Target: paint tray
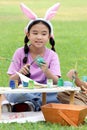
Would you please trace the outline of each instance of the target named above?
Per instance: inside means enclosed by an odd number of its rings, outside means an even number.
[[[87,114],[87,107],[85,106],[76,105],[68,104],[63,104],[52,103],[44,105],[41,107],[41,109],[43,114],[46,121],[53,123],[58,123],[62,125],[70,125],[77,126],[84,123],[84,120]]]

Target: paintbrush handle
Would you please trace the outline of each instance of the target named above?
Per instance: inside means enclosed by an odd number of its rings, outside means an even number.
[[[26,76],[25,74],[26,77],[30,78],[31,73],[29,72]]]

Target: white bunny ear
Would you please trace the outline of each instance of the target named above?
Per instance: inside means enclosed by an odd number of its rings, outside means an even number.
[[[29,19],[34,20],[38,17],[37,16],[35,13],[22,3],[21,4],[20,6],[21,8],[24,13]]]
[[[48,9],[44,18],[45,20],[49,20],[53,18],[55,15],[60,5],[60,3],[57,3]]]

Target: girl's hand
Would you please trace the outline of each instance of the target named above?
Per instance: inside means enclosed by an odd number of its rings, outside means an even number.
[[[44,73],[45,72],[48,70],[48,66],[47,63],[40,63],[40,67]]]
[[[30,72],[30,66],[31,65],[27,64],[25,65],[21,68],[19,72],[25,75],[29,74]]]

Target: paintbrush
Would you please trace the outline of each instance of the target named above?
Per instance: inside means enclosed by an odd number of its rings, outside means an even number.
[[[77,61],[75,65],[75,70],[73,76],[72,74],[72,79],[73,87],[75,87],[76,74],[77,70]]]
[[[36,57],[30,64],[28,67],[29,70],[31,66],[37,59]],[[26,75],[24,76],[30,77],[31,73],[30,72]]]
[[[9,58],[1,57],[0,55],[0,60],[4,60],[17,63],[18,62]]]
[[[45,63],[44,59],[40,56],[39,55],[30,63],[30,67],[35,61],[37,64],[43,63],[44,64]]]
[[[37,59],[36,57],[30,64],[30,67]]]
[[[44,64],[45,63],[42,57],[38,55],[30,64],[28,67],[30,70],[31,65],[35,62],[39,65],[41,61],[42,63],[42,60]],[[25,76],[30,77],[31,73],[30,72]]]

